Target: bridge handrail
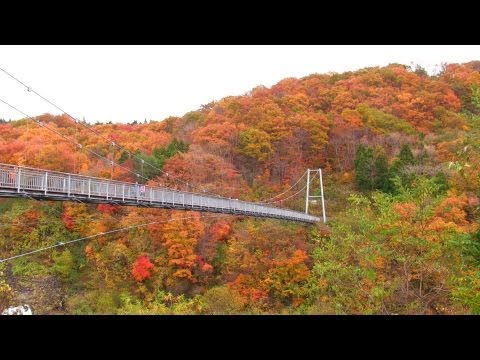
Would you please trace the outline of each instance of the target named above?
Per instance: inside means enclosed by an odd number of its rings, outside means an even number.
[[[216,197],[200,193],[184,191],[129,182],[113,180],[85,175],[72,174],[63,172],[0,163],[0,185],[11,189],[22,190],[29,190],[44,191],[45,195],[50,192],[72,195],[85,195],[85,183],[88,182],[88,197],[99,197],[109,199],[138,200],[165,203],[180,204],[184,206],[199,207],[203,206],[208,208],[244,212],[257,213],[261,215],[276,215],[311,221],[318,221],[317,217],[286,209],[235,199],[218,196]],[[122,187],[122,197],[117,191],[117,185]],[[190,203],[186,204],[185,197],[190,197]],[[163,200],[158,200],[159,190]],[[20,181],[17,181],[15,174],[19,174]],[[194,205],[194,196],[198,198]],[[165,202],[165,197],[172,199]],[[109,193],[109,188],[114,189]],[[181,196],[182,200],[177,199]],[[128,190],[126,194],[124,189]],[[72,188],[72,180],[74,185]]]

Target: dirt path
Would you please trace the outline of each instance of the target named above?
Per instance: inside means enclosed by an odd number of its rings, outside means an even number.
[[[51,275],[29,276],[13,276],[12,272],[7,269],[6,274],[7,281],[14,293],[14,297],[10,306],[17,306],[26,304],[31,307],[33,314],[39,315],[42,314],[66,314],[64,307],[65,289],[60,280],[56,277]]]

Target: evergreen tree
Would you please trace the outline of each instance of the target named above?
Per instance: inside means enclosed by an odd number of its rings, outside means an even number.
[[[365,147],[362,143],[358,148],[356,153],[355,166],[356,175],[355,180],[360,190],[364,191],[367,190],[374,190],[374,162],[373,149]]]
[[[409,145],[408,144],[404,144],[402,147],[402,148],[399,155],[399,159],[403,165],[407,165],[415,163],[414,162],[414,157]]]
[[[181,141],[182,140],[173,139],[171,143],[166,147],[161,147],[153,149],[153,154],[150,156],[144,155],[137,150],[135,160],[134,158],[135,171],[141,175],[146,178],[152,178],[158,176],[166,161],[178,153],[183,153],[187,152],[189,148],[188,144]],[[149,164],[154,165],[150,166]]]
[[[393,183],[393,178],[397,176],[400,177],[402,185],[410,186],[413,180],[413,176],[405,171],[405,167],[415,163],[415,159],[412,152],[410,147],[408,144],[404,144],[402,147],[397,160],[395,161],[390,170],[389,181],[389,191],[394,191],[395,187]]]
[[[375,171],[374,184],[375,188],[384,192],[390,192],[392,188],[389,180],[390,174],[388,163],[385,153],[383,148],[377,147],[375,150]]]
[[[121,164],[122,164],[129,159],[129,155],[127,151],[123,150],[121,153],[121,155],[118,161],[120,165]]]
[[[438,193],[443,195],[444,194],[445,194],[450,187],[448,183],[448,180],[444,172],[438,172],[433,178],[434,183],[437,185],[438,185]]]

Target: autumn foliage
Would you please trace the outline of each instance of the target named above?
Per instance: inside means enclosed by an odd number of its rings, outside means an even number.
[[[151,277],[151,271],[154,267],[154,266],[146,255],[141,255],[143,256],[138,257],[133,264],[132,269],[131,271],[132,275],[136,281],[141,282]]]
[[[68,252],[44,252],[0,270],[0,302],[13,295],[6,278],[12,274],[43,281],[46,276],[56,276],[65,289],[75,289],[65,294],[65,313],[109,313],[196,314],[200,313],[397,314],[427,314],[480,313],[480,230],[480,61],[463,64],[445,64],[432,76],[421,68],[395,64],[342,73],[317,74],[284,79],[271,87],[258,86],[247,93],[215,100],[179,117],[121,124],[91,124],[94,130],[111,141],[106,141],[64,115],[41,114],[37,119],[54,130],[83,144],[81,148],[27,119],[8,122],[0,119],[0,163],[15,164],[204,193],[213,193],[233,199],[263,201],[285,191],[287,197],[300,189],[299,193],[280,204],[299,211],[305,210],[304,178],[292,192],[288,190],[307,169],[323,168],[328,224],[305,225],[288,222],[235,216],[209,217],[214,214],[77,202],[36,202],[25,199],[0,199],[0,254],[2,258],[81,238],[89,239],[69,244]],[[320,215],[322,210],[318,201],[310,202],[310,213]],[[312,181],[312,195],[319,196],[319,180]],[[122,227],[125,231],[92,237]],[[105,157],[100,160],[85,148]],[[124,148],[112,148],[111,140]],[[134,174],[144,174],[148,182]]]

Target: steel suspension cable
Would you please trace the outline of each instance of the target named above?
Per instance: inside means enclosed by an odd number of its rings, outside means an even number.
[[[131,157],[141,161],[142,164],[146,164],[156,170],[160,172],[165,174],[166,176],[186,185],[194,189],[200,190],[204,193],[208,193],[212,195],[219,196],[219,195],[210,192],[198,187],[168,173],[157,167],[133,153],[124,147],[120,145],[115,141],[104,136],[99,132],[74,117],[57,105],[30,87],[13,75],[4,69],[0,67],[0,70],[26,88],[28,92],[32,92],[33,93],[66,115],[77,124],[78,123],[99,137],[110,143],[112,145],[119,148],[119,150],[124,151]],[[116,161],[115,164],[120,165]]]
[[[6,258],[0,259],[0,263],[23,257],[58,247],[81,241],[95,238],[101,236],[108,235],[119,232],[138,228],[156,224],[171,222],[175,221],[196,218],[193,216],[190,217],[186,217],[171,219],[164,221],[158,221],[140,224],[128,226],[123,228],[113,230],[105,232],[102,232],[92,235],[64,242],[60,242],[56,244],[44,247],[21,254],[13,256]],[[218,218],[228,216],[226,215],[217,215],[213,216],[206,216],[203,218]]]

